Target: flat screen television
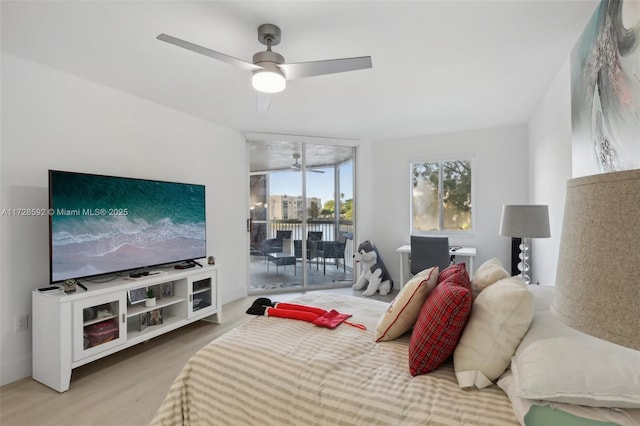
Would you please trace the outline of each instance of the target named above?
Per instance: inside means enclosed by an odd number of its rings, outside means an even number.
[[[206,257],[206,231],[205,186],[201,185],[49,170],[49,211],[50,277],[52,283],[68,279],[76,279],[185,261]]]

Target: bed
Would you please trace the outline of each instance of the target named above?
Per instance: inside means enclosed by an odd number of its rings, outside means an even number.
[[[344,324],[332,329],[321,328],[305,322],[271,317],[258,317],[238,327],[206,346],[190,359],[173,384],[151,425],[393,425],[518,425],[511,402],[505,393],[495,385],[479,390],[463,390],[459,388],[451,361],[431,373],[414,377],[409,373],[408,356],[409,336],[404,336],[389,342],[374,343],[374,330],[388,303],[368,299],[334,294],[308,294],[296,298],[294,302],[352,314],[351,322],[365,324],[367,331]]]

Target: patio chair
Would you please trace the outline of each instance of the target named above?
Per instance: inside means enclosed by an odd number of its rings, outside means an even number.
[[[292,230],[277,230],[276,233],[276,237],[274,238],[264,240],[262,244],[262,251],[265,256],[270,253],[276,253],[283,252],[284,244],[284,240],[291,240]]]
[[[306,258],[308,262],[317,257],[317,243],[321,241],[323,235],[323,231],[309,231],[307,237],[307,254]],[[297,258],[302,259],[302,240],[294,240],[294,256]]]
[[[262,250],[263,244],[265,240],[266,225],[262,223],[252,223],[250,231],[250,237],[251,235],[250,244],[250,255],[259,256],[263,256],[265,255]]]
[[[317,259],[322,258],[323,264],[323,274],[326,274],[326,259],[335,259],[336,268],[339,268],[338,259],[343,259],[343,270],[346,274],[346,266],[345,251],[347,239],[352,239],[352,233],[341,232],[337,241],[318,241],[316,246],[317,254]],[[318,261],[316,265],[318,270]]]

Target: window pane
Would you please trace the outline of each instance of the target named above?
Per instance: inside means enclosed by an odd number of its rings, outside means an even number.
[[[467,232],[472,231],[472,213],[471,184],[472,164],[470,160],[457,160],[453,161],[411,163],[412,181],[412,197],[411,201],[412,233],[448,232]]]
[[[250,217],[252,220],[265,221],[266,217],[267,205],[266,201],[267,197],[267,175],[265,174],[250,175]]]
[[[472,230],[472,218],[471,211],[472,207],[471,192],[471,165],[470,161],[446,161],[442,163],[443,189],[443,224],[445,230],[456,230],[467,231]]]
[[[414,232],[421,232],[439,230],[439,205],[438,201],[439,171],[439,163],[416,163],[412,165],[413,183],[412,203],[413,229]]]

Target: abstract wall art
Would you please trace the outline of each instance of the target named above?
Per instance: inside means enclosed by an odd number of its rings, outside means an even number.
[[[640,0],[602,0],[573,50],[571,56],[572,163],[574,177],[614,171],[640,168]]]

